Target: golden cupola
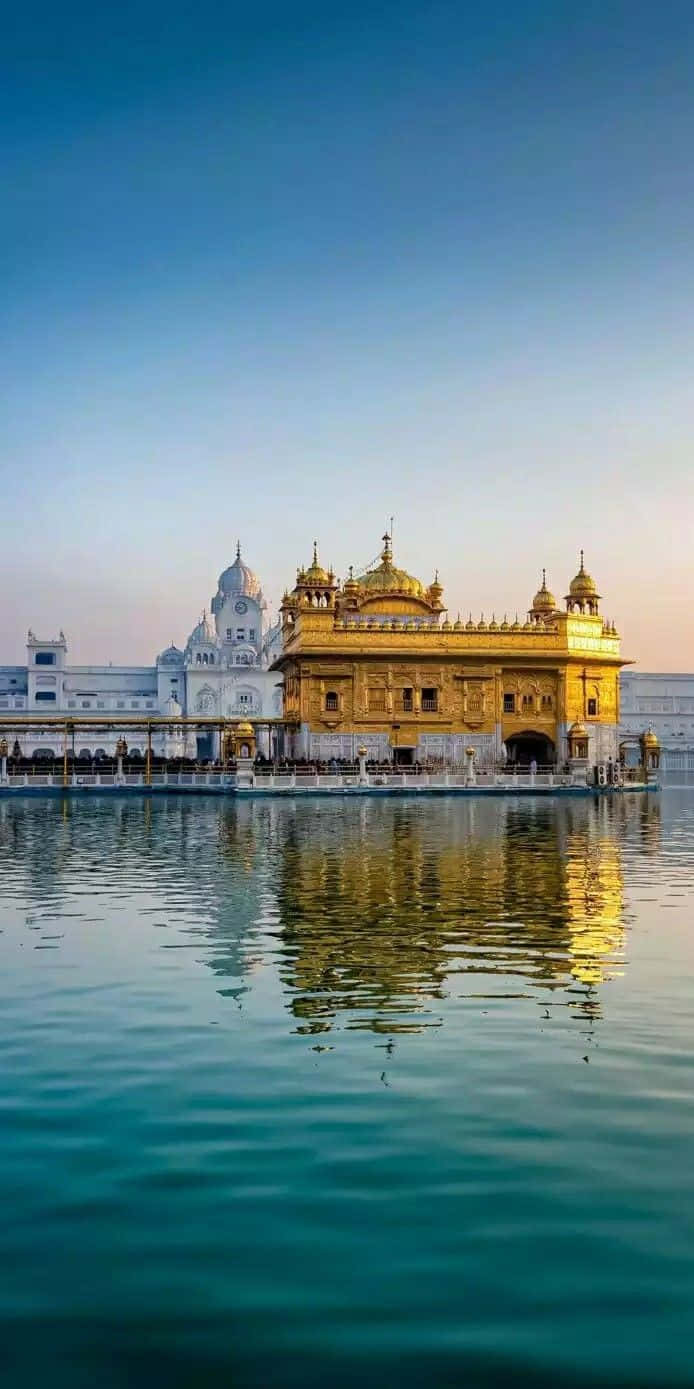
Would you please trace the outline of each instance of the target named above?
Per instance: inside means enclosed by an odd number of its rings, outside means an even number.
[[[594,615],[598,615],[598,603],[600,598],[595,581],[585,568],[584,561],[584,553],[581,549],[579,571],[571,581],[565,600],[569,612],[577,611]]]
[[[297,570],[296,586],[291,598],[298,607],[332,607],[337,589],[337,583],[332,567],[327,571],[319,562],[317,541],[314,540],[312,562],[307,569],[301,568]]]
[[[548,589],[546,581],[546,571],[543,567],[542,574],[542,585],[535,594],[529,614],[531,621],[541,622],[552,616],[557,608],[556,599],[552,592]]]
[[[353,586],[344,585],[343,594],[347,598],[351,592],[350,606],[366,609],[375,616],[389,614],[397,619],[406,615],[413,617],[438,615],[442,610],[440,599],[442,590],[437,577],[429,589],[417,578],[394,564],[390,534],[383,535],[383,547],[378,563],[350,582]]]
[[[391,593],[412,596],[426,600],[425,588],[422,582],[405,571],[394,566],[390,535],[386,533],[383,537],[383,549],[380,556],[380,562],[375,568],[368,570],[356,580],[361,594],[366,595]]]
[[[329,573],[319,564],[317,540],[314,540],[313,547],[313,556],[311,566],[304,572],[303,579],[304,583],[320,586],[330,584],[334,576],[331,572]]]

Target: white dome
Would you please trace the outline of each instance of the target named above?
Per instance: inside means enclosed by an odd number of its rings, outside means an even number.
[[[183,663],[184,655],[175,645],[172,644],[157,656],[157,664],[170,665],[178,665]]]
[[[254,572],[241,560],[240,542],[237,542],[237,552],[235,562],[221,574],[218,581],[219,593],[225,597],[234,596],[242,596],[256,598],[261,597],[261,587],[260,582]]]
[[[211,643],[216,644],[216,631],[213,623],[207,613],[203,612],[200,620],[190,634],[187,645],[189,646],[196,643]]]

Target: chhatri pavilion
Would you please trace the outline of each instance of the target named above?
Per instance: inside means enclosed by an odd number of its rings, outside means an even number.
[[[284,675],[284,710],[288,755],[313,759],[352,758],[362,745],[370,759],[409,763],[427,757],[462,763],[466,748],[474,748],[479,766],[505,761],[553,765],[578,756],[593,764],[618,758],[619,674],[623,665],[617,629],[600,615],[597,586],[581,561],[561,608],[547,586],[545,574],[524,621],[449,621],[438,575],[427,585],[395,565],[390,535],[385,534],[379,561],[358,577],[351,571],[342,585],[320,562],[315,544],[311,566],[297,571],[296,584],[282,601],[282,649],[273,666]]]

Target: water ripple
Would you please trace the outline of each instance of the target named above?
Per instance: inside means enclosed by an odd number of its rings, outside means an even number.
[[[59,1385],[317,1384],[671,1385],[691,1383],[688,1312],[694,1293],[692,1135],[694,1083],[691,1028],[694,793],[578,801],[479,800],[227,803],[197,799],[0,800],[0,955],[4,983],[0,1028],[0,1170],[5,1209],[0,1295],[3,1353],[19,1385],[48,1378]]]

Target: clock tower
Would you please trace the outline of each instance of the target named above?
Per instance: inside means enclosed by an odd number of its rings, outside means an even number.
[[[259,666],[261,662],[264,614],[266,606],[259,580],[242,559],[240,543],[238,541],[235,562],[220,575],[217,592],[211,604],[218,641],[222,650],[222,664],[226,666]]]

